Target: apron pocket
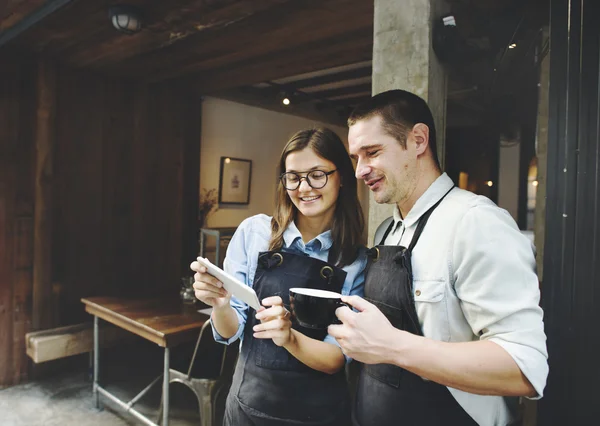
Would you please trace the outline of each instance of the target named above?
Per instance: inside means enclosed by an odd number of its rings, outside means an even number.
[[[364,368],[368,375],[379,381],[395,388],[399,388],[401,377],[404,371],[403,369],[397,366],[389,364],[374,364],[372,365],[365,365]]]
[[[257,352],[255,359],[256,365],[260,367],[279,370],[294,371],[301,371],[306,370],[309,368],[293,356],[284,348],[275,345],[271,339],[255,339],[255,348]]]
[[[365,296],[364,299],[373,304],[381,311],[395,328],[402,329],[403,323],[403,313],[402,309],[396,307],[370,298]]]
[[[312,370],[292,355],[284,348],[275,345],[271,339],[254,339],[254,344],[256,365],[260,367],[279,370],[296,371],[305,371]],[[323,284],[306,276],[283,272],[282,282],[287,289],[284,291],[279,291],[272,294],[263,294],[261,298],[272,296],[281,296],[285,307],[289,310],[289,288],[298,287],[302,287],[318,289],[323,289]],[[305,329],[297,324],[292,324],[293,328],[311,338],[318,340],[323,340],[326,335],[326,331]]]
[[[364,364],[365,371],[370,376],[380,381],[393,387],[398,388],[401,380],[401,376],[404,370],[397,366],[389,364],[376,364],[370,365]],[[371,299],[365,297],[365,299],[377,306],[395,328],[402,329],[402,310],[393,306]]]

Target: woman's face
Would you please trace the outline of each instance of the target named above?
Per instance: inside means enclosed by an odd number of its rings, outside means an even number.
[[[321,186],[326,178],[327,180],[325,186],[317,189],[310,186],[305,178],[309,172],[314,171],[330,172],[337,169],[335,164],[319,156],[310,148],[306,148],[300,151],[295,151],[288,155],[285,162],[286,172],[293,172],[297,174],[301,177],[300,184],[296,190],[287,190],[288,195],[293,203],[300,213],[308,218],[320,218],[327,223],[330,223],[333,216],[340,188],[340,178],[338,170],[326,176],[321,178],[317,177],[310,180],[314,186]],[[296,178],[292,175],[287,186],[294,183]]]

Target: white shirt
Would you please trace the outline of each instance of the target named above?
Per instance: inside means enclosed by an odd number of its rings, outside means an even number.
[[[543,323],[543,311],[539,306],[540,296],[533,245],[520,231],[510,215],[487,198],[455,187],[432,213],[412,253],[413,287],[416,308],[425,337],[444,342],[462,342],[480,340],[490,340],[504,348],[511,356],[538,393],[537,399],[542,397],[548,373],[546,339]],[[385,240],[385,245],[401,245],[408,248],[420,217],[452,187],[453,181],[443,173],[418,200],[403,221],[396,206],[393,217],[386,219],[377,230],[374,244],[382,244],[381,240],[392,219],[395,226]],[[502,426],[512,423],[516,414],[518,398],[477,395],[451,388],[450,392],[460,404],[481,426]]]

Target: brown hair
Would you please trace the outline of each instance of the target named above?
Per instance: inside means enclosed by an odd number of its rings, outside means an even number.
[[[297,132],[288,142],[284,148],[280,158],[279,169],[282,173],[286,171],[285,163],[287,156],[293,152],[300,151],[306,148],[310,148],[319,156],[335,164],[342,183],[338,196],[331,226],[331,231],[333,243],[329,253],[329,261],[341,267],[351,264],[356,259],[361,242],[364,220],[357,194],[357,181],[354,175],[354,168],[344,145],[338,136],[332,130],[325,128],[316,128]],[[284,244],[283,235],[290,223],[296,218],[297,210],[280,180],[278,184],[275,210],[271,224],[271,237],[269,250],[280,250]]]
[[[382,118],[384,131],[390,136],[396,139],[405,150],[406,148],[406,140],[408,132],[413,128],[415,124],[420,123],[427,125],[429,129],[429,145],[432,156],[436,166],[440,169],[436,146],[436,132],[434,120],[430,109],[425,101],[418,96],[410,92],[402,90],[390,90],[376,95],[356,107],[350,115],[347,122],[349,127],[361,120],[368,119],[377,115]]]

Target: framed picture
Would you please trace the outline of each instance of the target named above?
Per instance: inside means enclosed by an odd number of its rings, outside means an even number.
[[[252,160],[241,159],[228,157],[221,157],[220,164],[219,193],[218,203],[227,204],[249,204],[251,178]]]

